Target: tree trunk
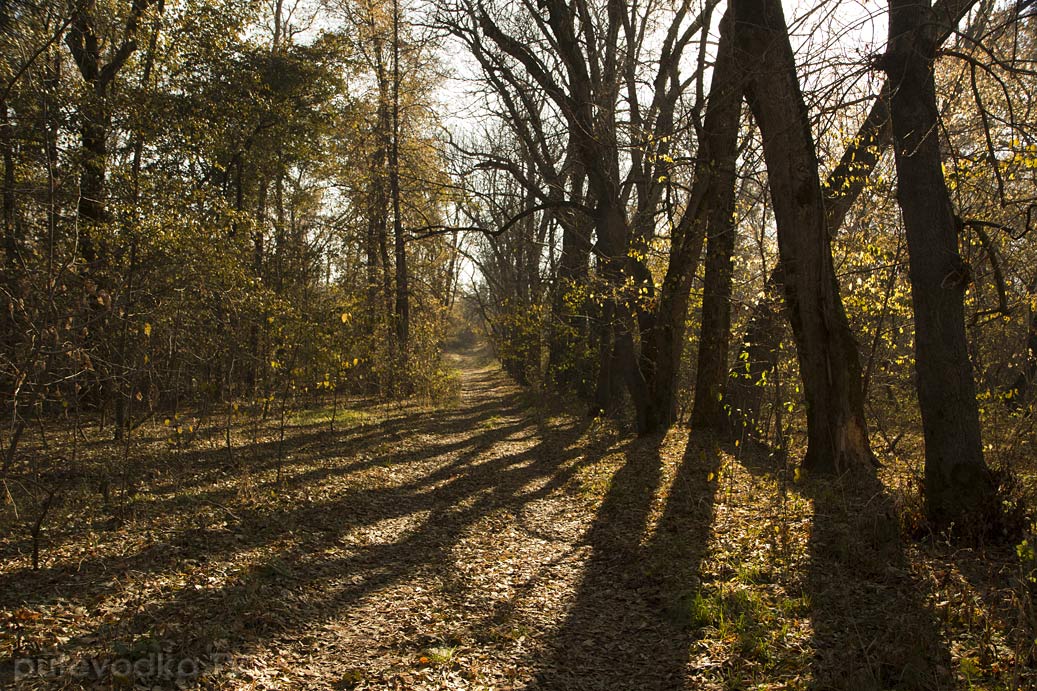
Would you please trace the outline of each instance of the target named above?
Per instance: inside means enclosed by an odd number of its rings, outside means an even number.
[[[562,230],[562,246],[558,266],[557,278],[553,287],[552,312],[557,324],[550,332],[549,343],[548,370],[555,386],[564,391],[575,391],[585,399],[592,398],[594,369],[591,360],[586,355],[590,348],[591,333],[589,320],[586,315],[590,307],[582,298],[578,304],[571,304],[582,295],[582,288],[586,286],[589,272],[591,248],[589,222],[575,209],[564,209],[555,215]],[[573,172],[570,184],[570,198],[578,202],[584,201],[582,172]],[[561,190],[558,196],[560,201],[562,197]]]
[[[286,224],[284,197],[284,171],[280,156],[278,156],[278,170],[274,183],[274,239],[275,289],[278,294],[283,294],[285,287],[285,275],[288,271],[286,266],[290,261],[290,244]]]
[[[703,128],[704,134],[687,207],[673,234],[674,243],[649,330],[643,336],[641,366],[649,387],[645,431],[649,432],[668,428],[676,418],[678,379],[685,341],[687,313],[691,287],[697,269],[708,228],[722,217],[731,225],[736,148],[741,104],[741,86],[733,51],[733,39],[730,16],[725,16],[721,23],[720,41]],[[707,280],[707,290],[713,289]]]
[[[841,472],[873,463],[867,436],[858,355],[840,297],[833,266],[817,160],[807,111],[798,82],[788,31],[779,0],[736,0],[732,5],[736,21],[737,54],[743,62],[747,99],[761,132],[778,232],[779,255],[785,274],[785,300],[795,339],[807,410],[808,446],[803,465],[808,471]]]
[[[80,248],[83,259],[92,267],[105,260],[103,250],[98,248],[98,230],[107,221],[106,200],[107,137],[110,119],[104,93],[91,90],[81,110],[81,148],[82,154],[78,210],[80,225]]]
[[[384,101],[380,98],[374,135],[376,139],[375,145],[371,155],[367,196],[367,226],[365,240],[365,250],[367,289],[366,293],[372,316],[377,313],[374,308],[379,301],[380,263],[379,246],[383,244],[387,226],[387,203],[385,192],[384,180],[386,153],[384,143],[384,131],[383,127]]]
[[[765,286],[763,296],[753,307],[742,343],[742,347],[730,373],[732,382],[729,404],[736,426],[756,433],[763,396],[762,378],[777,367],[782,328],[782,313],[781,292],[784,278],[780,264],[772,270]],[[866,187],[869,176],[892,139],[889,117],[887,90],[884,86],[835,169],[830,172],[823,187],[826,222],[829,233],[834,236],[841,227],[854,204]]]
[[[389,157],[389,181],[393,212],[395,274],[395,303],[396,337],[398,377],[406,377],[407,355],[409,336],[409,283],[404,230],[401,212],[399,176],[400,177],[399,145],[400,133],[400,78],[399,59],[400,55],[399,34],[400,11],[398,0],[393,0],[392,30],[393,34],[393,70],[392,93],[392,136]]]
[[[1015,408],[1021,407],[1030,396],[1032,386],[1037,375],[1037,310],[1033,307],[1037,298],[1037,278],[1034,279],[1027,293],[1027,301],[1030,306],[1030,313],[1024,346],[1025,351],[1022,359],[1023,363],[1011,386],[1006,391],[1009,406]]]
[[[694,405],[691,421],[693,427],[716,430],[727,427],[728,416],[725,410],[724,390],[728,372],[731,310],[732,261],[736,237],[736,225],[734,216],[738,134],[741,111],[741,84],[731,48],[730,20],[726,15],[721,24],[721,36],[718,59],[714,69],[714,84],[704,122],[706,152],[711,170],[711,181],[706,214],[706,253],[704,291],[696,377]]]
[[[921,29],[933,21],[927,0],[890,0],[889,49],[882,62],[891,82],[891,107],[898,186],[898,201],[902,211],[909,254],[909,267],[915,323],[915,368],[925,444],[925,497],[930,520],[939,528],[972,523],[994,508],[995,487],[984,460],[975,385],[967,347],[963,298],[971,278],[958,252],[959,226],[942,172],[938,134],[939,120],[932,67],[938,44],[920,37]]]
[[[2,271],[4,289],[7,293],[5,303],[16,300],[22,296],[23,290],[17,278],[17,270],[19,247],[18,229],[16,224],[15,189],[16,175],[12,128],[6,100],[0,100],[0,147],[2,151],[3,168],[2,213],[4,256]],[[13,310],[5,304],[0,306],[3,313],[0,317],[0,329],[2,333],[0,343],[3,347],[5,354],[12,353],[19,337]]]
[[[14,285],[13,277],[18,253],[18,242],[15,218],[15,163],[13,149],[12,123],[10,122],[8,108],[6,100],[0,100],[0,145],[4,169],[2,197],[2,218],[4,238],[4,269],[8,272],[9,290],[13,291]]]
[[[123,377],[123,381],[116,381],[116,392],[114,416],[114,438],[119,442],[131,423],[134,388],[135,368],[129,357],[129,322],[133,309],[139,245],[139,224],[140,178],[145,140],[143,131],[134,133],[131,169],[131,210],[127,225],[123,230],[131,238],[130,257],[126,272],[126,280],[123,301],[122,326],[119,346],[116,358]],[[146,91],[149,87],[155,59],[160,28],[160,23],[156,20],[152,31],[140,81],[141,91]]]

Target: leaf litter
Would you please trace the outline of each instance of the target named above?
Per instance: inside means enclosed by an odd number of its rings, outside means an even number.
[[[59,518],[47,529],[40,570],[33,572],[22,517],[5,507],[0,553],[0,681],[20,688],[407,689],[703,689],[1033,688],[1033,634],[1022,612],[1017,563],[1010,549],[971,551],[902,539],[894,492],[881,486],[800,478],[763,449],[723,443],[682,429],[638,440],[608,424],[538,407],[485,358],[463,353],[451,361],[461,371],[462,391],[452,404],[354,402],[358,414],[333,434],[322,424],[296,423],[286,431],[284,461],[275,462],[277,429],[266,423],[251,453],[245,424],[234,432],[238,458],[232,465],[216,439],[172,460],[157,428],[140,446],[135,489],[108,507],[87,486],[68,490]],[[140,662],[161,660],[199,663],[188,674],[162,675]],[[27,674],[26,660],[49,664],[45,674]],[[96,463],[114,448],[93,443]]]

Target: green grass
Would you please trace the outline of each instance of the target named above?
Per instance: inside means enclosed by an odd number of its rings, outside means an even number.
[[[457,648],[448,646],[435,646],[427,649],[423,651],[421,659],[430,665],[437,666],[448,665],[453,661]]]

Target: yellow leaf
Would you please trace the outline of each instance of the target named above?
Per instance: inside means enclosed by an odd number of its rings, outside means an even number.
[[[167,419],[164,419],[163,423],[165,426],[169,426],[171,423],[170,419],[169,418],[165,418]]]
[[[341,314],[341,322],[345,324],[346,322],[347,324],[350,319],[351,315],[345,312]]]
[[[145,336],[150,337],[152,330],[150,323],[145,323],[143,329]]]
[[[707,482],[711,482],[715,479],[715,474],[711,471],[707,476]]]
[[[799,482],[801,478],[801,469],[797,467],[797,468],[794,469],[793,477],[793,481],[795,482]]]

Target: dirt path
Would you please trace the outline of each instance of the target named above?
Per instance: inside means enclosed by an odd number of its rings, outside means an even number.
[[[21,671],[20,688],[128,687],[135,682],[171,689],[171,678],[115,669],[114,661],[199,663],[205,675],[180,679],[215,689],[499,689],[945,688],[951,662],[923,599],[923,561],[910,565],[889,531],[889,513],[870,493],[857,505],[845,494],[792,491],[767,458],[674,432],[633,440],[585,418],[545,414],[482,353],[448,355],[461,374],[461,392],[454,406],[352,406],[333,435],[319,415],[301,418],[281,446],[273,434],[260,444],[238,445],[230,461],[219,440],[179,457],[179,472],[163,472],[169,450],[138,470],[142,484],[114,520],[89,503],[63,509],[69,518],[52,532],[41,572],[28,569],[24,538],[0,538],[0,658],[9,657],[6,673]],[[52,678],[35,677],[13,660],[62,660]],[[67,660],[96,662],[94,670],[70,669]]]
[[[113,663],[171,660],[222,666],[202,684],[222,688],[630,688],[632,678],[638,687],[674,688],[673,669],[659,666],[658,646],[668,632],[649,630],[638,576],[627,572],[640,531],[595,512],[615,470],[627,463],[625,443],[577,416],[541,414],[483,352],[449,355],[462,380],[458,402],[440,407],[377,405],[350,411],[333,436],[323,420],[290,429],[278,462],[276,436],[235,449],[232,464],[219,441],[180,456],[178,473],[141,467],[145,480],[115,519],[98,510],[96,498],[83,500],[83,514],[53,529],[41,572],[26,569],[26,541],[13,538],[1,542],[0,618],[14,634],[0,650],[24,688],[126,685],[132,681],[168,684],[170,679],[122,673]],[[48,679],[26,674],[26,658],[61,673]],[[69,661],[89,660],[96,666],[69,669]],[[631,633],[645,634],[652,644],[630,639]]]
[[[596,520],[602,490],[617,467],[628,462],[627,445],[611,435],[588,429],[588,421],[565,416],[544,419],[494,365],[476,355],[456,355],[452,358],[462,377],[460,400],[456,408],[408,414],[388,422],[383,432],[391,439],[373,460],[378,471],[353,471],[350,485],[371,485],[352,499],[337,536],[342,551],[329,562],[323,554],[311,568],[329,575],[307,583],[305,601],[314,605],[305,622],[252,653],[263,661],[276,660],[288,684],[313,687],[337,681],[340,688],[553,688],[680,688],[687,660],[687,644],[678,627],[658,620],[658,600],[649,601],[658,584],[647,583],[630,558],[638,545],[625,507],[613,507]],[[666,659],[677,643],[683,660]],[[651,474],[636,481],[647,489]],[[638,474],[644,468],[628,467],[627,474]],[[651,497],[626,496],[625,503]],[[299,549],[301,559],[314,548]]]

